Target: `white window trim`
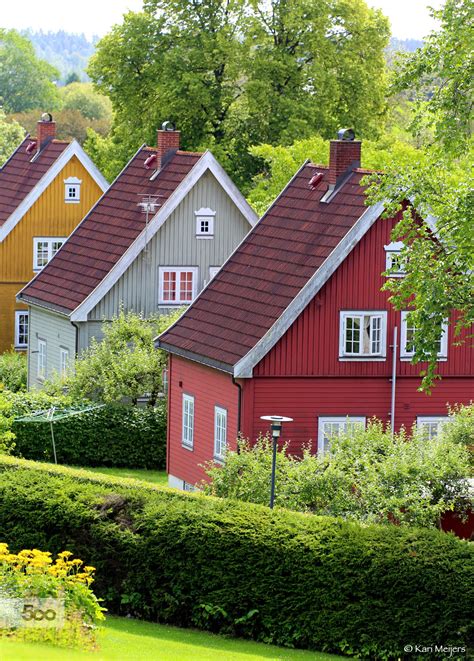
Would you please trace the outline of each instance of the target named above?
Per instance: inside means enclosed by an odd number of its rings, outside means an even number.
[[[81,180],[76,177],[70,177],[64,180],[64,199],[65,203],[71,204],[76,204],[80,203],[81,189],[82,180]],[[72,187],[76,189],[77,196],[71,199],[68,195],[68,189]]]
[[[323,432],[325,423],[336,424],[346,424],[347,422],[352,423],[362,423],[365,428],[366,422],[366,416],[319,416],[318,419],[318,454],[324,454],[324,434]]]
[[[29,332],[29,312],[25,310],[15,310],[15,335],[14,344],[15,348],[22,349],[28,347],[28,342],[24,343],[20,343],[19,338],[19,325],[21,316],[26,316],[28,320],[28,334]]]
[[[38,380],[43,380],[46,378],[47,370],[47,341],[40,338],[38,338],[38,342],[37,347],[38,347],[37,354],[37,369],[36,371]],[[40,371],[40,356],[44,356],[44,363]],[[40,348],[40,347],[44,347],[44,355]]]
[[[420,427],[424,424],[438,423],[438,426],[446,423],[450,421],[449,416],[443,415],[437,416],[417,416],[416,423]],[[429,437],[431,441],[432,437]],[[439,434],[439,429],[438,432]]]
[[[60,376],[66,376],[69,365],[69,358],[70,354],[69,349],[68,349],[64,347],[59,347],[59,358],[60,372]],[[66,356],[66,358],[64,362],[63,360],[64,356]]]
[[[392,267],[392,256],[400,254],[405,246],[403,242],[399,241],[397,242],[393,242],[389,244],[384,246],[385,251],[386,255],[386,271],[389,271]],[[391,273],[386,277],[395,278],[401,278],[405,276],[405,270],[399,270]]]
[[[214,409],[214,460],[222,463],[225,458],[227,443],[227,409],[220,406],[215,406]],[[218,415],[224,416],[224,437],[224,450],[220,452],[217,451],[218,441],[222,441],[222,439],[218,439]]]
[[[401,314],[400,348],[400,361],[411,361],[416,351],[406,351],[407,337],[407,318],[410,313],[409,311],[402,311]],[[442,327],[442,334],[440,347],[440,351],[438,354],[438,361],[441,362],[446,361],[448,356],[448,322],[443,322]]]
[[[203,207],[195,211],[196,227],[195,227],[197,239],[214,239],[214,232],[215,218],[216,212],[209,208]],[[208,221],[209,225],[209,232],[201,232],[201,223],[202,219]]]
[[[194,450],[194,435],[195,405],[195,401],[194,396],[188,395],[183,393],[182,398],[182,434],[181,443],[183,448],[190,450]],[[190,442],[185,436],[185,408],[186,402],[192,406],[192,417],[191,438]]]
[[[34,237],[33,242],[33,271],[38,272],[42,270],[51,260],[53,256],[52,253],[52,249],[53,243],[58,242],[62,242],[62,246],[66,241],[68,237]],[[48,261],[46,265],[40,266],[37,260],[37,247],[40,242],[48,244]]]
[[[209,267],[209,272],[210,280],[212,280],[219,271],[221,267],[219,266],[213,266]]]
[[[385,361],[386,357],[387,316],[387,311],[379,310],[344,310],[340,311],[339,328],[339,361],[371,361],[375,362],[380,361]],[[380,353],[374,354],[345,354],[345,318],[356,316],[362,317],[367,315],[372,316],[380,316],[382,321],[380,343],[381,349]]]
[[[198,275],[199,267],[183,267],[167,266],[165,267],[159,267],[159,305],[171,306],[180,305],[189,305],[195,298],[197,294]],[[164,282],[163,274],[170,271],[176,272],[177,276],[183,272],[193,272],[192,293],[192,301],[187,301],[178,300],[172,301],[164,300],[163,296]]]

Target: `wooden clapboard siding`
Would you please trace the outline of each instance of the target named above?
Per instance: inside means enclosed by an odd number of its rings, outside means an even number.
[[[16,303],[16,295],[32,278],[35,274],[33,270],[33,238],[38,237],[66,237],[70,234],[101,195],[102,190],[77,158],[73,156],[15,227],[0,244],[0,352],[7,350],[14,344],[14,324],[15,310],[26,309],[26,306]],[[64,179],[74,176],[82,180],[80,202],[74,204],[64,203]]]

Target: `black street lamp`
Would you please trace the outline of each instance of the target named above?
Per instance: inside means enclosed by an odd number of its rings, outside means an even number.
[[[272,434],[273,448],[272,460],[271,481],[270,501],[269,505],[272,510],[274,505],[275,491],[276,461],[277,454],[278,438],[281,436],[282,422],[293,422],[292,418],[281,416],[274,416],[261,416],[262,420],[270,421]]]

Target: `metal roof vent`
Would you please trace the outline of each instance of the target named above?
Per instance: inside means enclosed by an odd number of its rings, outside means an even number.
[[[52,122],[53,120],[52,114],[46,112],[41,115],[41,121],[44,122]]]
[[[324,174],[320,172],[318,172],[311,178],[309,182],[309,186],[311,190],[315,190],[317,187],[319,183],[323,178]]]
[[[162,124],[161,130],[166,131],[175,131],[176,129],[175,125],[170,121],[164,121]]]
[[[355,139],[355,133],[353,129],[349,128],[343,128],[345,129],[340,129],[337,134],[338,140],[349,141],[354,141]]]

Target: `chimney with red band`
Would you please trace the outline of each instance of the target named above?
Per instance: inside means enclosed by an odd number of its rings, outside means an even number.
[[[338,139],[330,141],[330,149],[329,172],[328,181],[330,185],[334,185],[338,182],[339,178],[354,169],[360,167],[361,159],[361,141],[354,140],[355,136],[353,129],[341,129],[338,133]]]
[[[174,125],[169,121],[163,123],[161,130],[158,130],[157,141],[157,146],[158,150],[157,155],[157,166],[159,170],[165,163],[180,147],[180,131],[176,131]]]
[[[41,116],[41,120],[37,122],[37,148],[38,152],[51,140],[55,138],[56,132],[56,124],[53,120],[51,113],[45,113]]]

